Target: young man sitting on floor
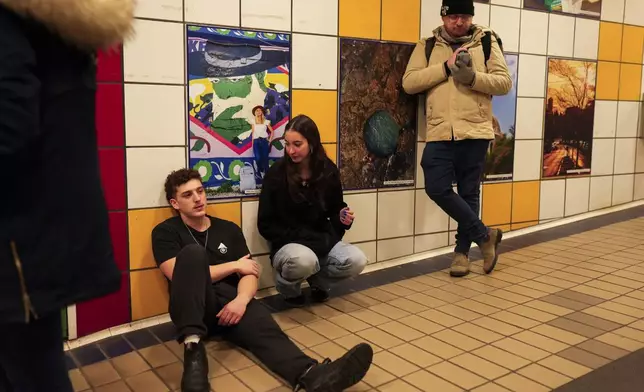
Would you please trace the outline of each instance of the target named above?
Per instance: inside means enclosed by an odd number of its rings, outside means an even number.
[[[199,172],[189,169],[180,169],[169,174],[165,183],[166,199],[178,214],[157,225],[152,233],[152,246],[155,259],[160,269],[169,281],[170,294],[169,313],[178,331],[179,341],[184,343],[184,368],[181,385],[184,392],[209,392],[207,355],[202,339],[208,336],[217,335],[251,352],[272,371],[294,386],[295,390],[302,388],[309,392],[341,391],[359,382],[369,370],[373,354],[372,348],[367,344],[359,344],[335,361],[326,360],[321,363],[303,353],[278,326],[265,306],[254,298],[258,287],[259,265],[251,259],[242,230],[232,222],[208,216],[206,212],[206,195]]]

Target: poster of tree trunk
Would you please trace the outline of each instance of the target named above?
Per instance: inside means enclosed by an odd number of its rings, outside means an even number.
[[[495,138],[490,145],[486,160],[486,165],[484,181],[491,182],[512,180],[513,174],[516,117],[518,69],[518,55],[514,54],[505,54],[505,58],[510,74],[512,81],[512,89],[507,95],[501,96],[495,96],[492,103],[493,113],[493,125]]]
[[[340,71],[339,138],[340,148],[339,167],[344,189],[359,189],[404,186],[413,186],[416,163],[417,117],[418,97],[405,94],[402,88],[402,77],[409,59],[414,48],[414,44],[390,43],[351,39],[341,39],[340,48]]]
[[[593,62],[559,59],[549,59],[548,64],[547,101],[545,116],[543,163],[543,178],[576,175],[590,175],[592,149],[595,101],[597,63]]]
[[[290,36],[286,34],[209,27],[187,26],[189,166],[199,171],[209,198],[237,197],[259,193],[264,175],[273,162],[283,156],[284,151],[283,136],[285,127],[290,118]]]
[[[562,13],[599,19],[600,17],[602,6],[602,0],[524,0],[524,8],[553,12]]]

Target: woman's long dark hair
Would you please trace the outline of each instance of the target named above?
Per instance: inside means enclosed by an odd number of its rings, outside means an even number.
[[[311,177],[307,181],[310,192],[303,192],[301,186],[302,182],[302,178],[298,169],[298,164],[294,163],[286,153],[284,160],[289,191],[294,201],[307,201],[312,202],[310,195],[316,196],[318,202],[324,207],[324,196],[327,180],[325,174],[328,160],[326,152],[323,147],[319,131],[317,126],[311,118],[305,115],[299,115],[290,120],[286,127],[285,132],[292,131],[300,133],[307,141],[310,149],[310,153],[308,162]]]

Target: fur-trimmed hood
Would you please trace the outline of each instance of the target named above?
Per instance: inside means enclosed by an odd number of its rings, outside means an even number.
[[[135,0],[0,0],[0,4],[22,16],[29,17],[41,23],[52,31],[57,33],[64,39],[72,44],[85,49],[92,49],[107,48],[121,42],[132,33],[132,26],[135,4]]]

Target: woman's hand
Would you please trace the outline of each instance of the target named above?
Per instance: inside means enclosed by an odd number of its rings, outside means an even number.
[[[354,214],[350,209],[349,207],[344,207],[340,212],[340,222],[346,226],[348,226],[352,224],[354,220],[355,219]]]

